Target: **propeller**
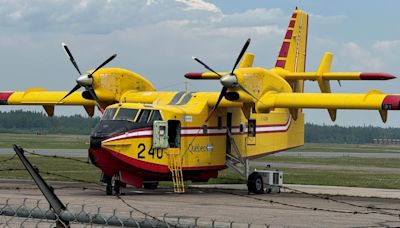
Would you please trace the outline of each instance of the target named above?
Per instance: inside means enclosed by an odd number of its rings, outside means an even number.
[[[208,115],[205,121],[206,122],[210,119],[213,114],[217,109],[222,99],[226,94],[229,88],[238,88],[256,100],[259,101],[259,99],[252,94],[241,85],[239,84],[236,76],[234,72],[237,66],[241,60],[248,47],[250,43],[251,39],[249,38],[244,45],[240,52],[232,69],[229,73],[222,76],[206,64],[199,59],[195,57],[192,57],[193,59],[202,65],[208,70],[214,73],[220,77],[220,81],[223,87],[219,95],[217,102]]]
[[[90,95],[96,102],[96,104],[100,110],[102,110],[101,106],[101,102],[97,96],[93,88],[93,74],[114,59],[117,55],[115,54],[110,57],[101,64],[93,71],[89,74],[82,74],[72,54],[69,49],[65,43],[62,43],[62,45],[66,54],[73,65],[78,72],[80,76],[76,79],[76,83],[78,83],[59,101],[61,102],[62,101],[74,92],[83,87],[87,90]]]

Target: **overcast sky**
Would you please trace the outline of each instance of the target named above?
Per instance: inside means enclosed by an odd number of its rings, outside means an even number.
[[[252,42],[248,50],[255,54],[255,65],[269,68],[273,67],[292,11],[296,5],[310,14],[307,69],[314,71],[318,66],[324,52],[329,51],[334,53],[333,71],[384,71],[400,76],[400,34],[397,17],[400,1],[337,1],[270,1],[174,0],[37,0],[0,0],[0,55],[1,77],[0,90],[24,90],[31,87],[42,87],[51,90],[70,90],[75,84],[77,74],[62,50],[61,42],[67,43],[82,70],[87,70],[95,67],[115,52],[119,56],[107,66],[127,68],[146,77],[160,90],[183,90],[185,80],[183,76],[186,72],[204,70],[190,58],[193,54],[215,68],[222,71],[231,68],[238,53],[247,38],[252,38]],[[353,125],[400,126],[400,112],[390,112],[388,124],[382,125],[378,111],[339,111],[336,123],[340,125]],[[343,82],[340,88],[336,82],[332,82],[333,90],[337,92],[364,93],[371,89],[378,89],[387,93],[399,93],[400,79],[390,81],[382,82]],[[327,111],[323,110],[306,111],[306,122],[331,124]],[[190,81],[189,89],[204,91],[220,91],[220,85],[217,81],[209,82]],[[83,108],[56,108],[56,114],[84,114]],[[306,82],[306,92],[317,92],[318,88],[315,82]]]

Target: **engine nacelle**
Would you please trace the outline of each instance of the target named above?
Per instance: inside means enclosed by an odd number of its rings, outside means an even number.
[[[142,76],[138,74],[125,69],[119,68],[104,68],[97,71],[93,76],[93,88],[98,98],[107,105],[119,102],[121,97],[125,92],[130,91],[155,91],[154,86],[146,79]]]

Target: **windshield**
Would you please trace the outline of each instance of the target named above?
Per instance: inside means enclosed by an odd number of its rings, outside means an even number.
[[[143,109],[141,110],[124,108],[120,108],[117,114],[115,115],[117,108],[110,108],[105,111],[102,119],[96,126],[93,131],[91,136],[95,138],[102,138],[121,133],[136,129],[144,128],[153,126],[154,121],[163,119],[159,110],[149,110]],[[136,117],[136,123],[134,121]]]
[[[150,123],[152,123],[157,120],[162,120],[162,118],[160,112],[157,110],[153,110],[151,114],[151,116],[148,121]]]
[[[139,115],[137,122],[140,123],[147,123],[148,118],[150,114],[150,110],[142,110]]]
[[[102,120],[112,120],[117,110],[117,108],[113,108],[111,109],[106,109],[103,115]]]
[[[115,120],[125,120],[133,122],[135,118],[138,111],[139,110],[133,109],[120,108],[118,113],[116,117],[115,116]]]

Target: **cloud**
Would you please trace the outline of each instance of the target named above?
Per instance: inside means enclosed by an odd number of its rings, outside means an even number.
[[[346,15],[337,15],[325,16],[317,14],[309,13],[310,21],[312,21],[316,23],[323,24],[336,24],[341,23],[348,18],[347,17]]]
[[[240,27],[250,27],[250,30],[261,32],[269,30],[274,34],[278,23],[283,20],[287,21],[288,17],[281,9],[273,8],[272,9],[262,8],[251,9],[246,11],[228,14],[223,12],[214,4],[201,0],[149,0],[145,1],[141,0],[61,0],[55,1],[51,0],[33,1],[25,1],[21,0],[11,1],[3,1],[0,10],[0,29],[9,33],[24,33],[28,32],[41,33],[60,33],[58,32],[77,34],[109,34],[113,32],[158,24],[167,21],[183,21],[184,23],[180,25],[193,29],[199,28],[216,29],[223,31],[229,30],[230,27],[233,30],[246,32],[246,29],[237,29]]]
[[[219,13],[221,12],[219,8],[215,5],[211,3],[206,2],[201,0],[177,0],[175,1],[185,5],[184,9],[185,11],[196,10],[202,10],[211,12],[215,13]]]
[[[400,40],[385,40],[381,41],[378,41],[374,43],[373,48],[377,50],[378,51],[393,51],[394,48],[400,48]]]
[[[224,27],[224,26],[228,27],[233,26],[237,27],[240,26],[244,27],[247,26],[259,26],[270,25],[284,20],[285,22],[289,20],[289,15],[286,15],[281,9],[275,8],[268,9],[266,8],[255,8],[257,9],[252,9],[242,12],[235,13],[231,14],[225,14],[218,18],[215,18],[215,21],[218,22],[218,26]]]
[[[357,71],[378,71],[384,69],[384,64],[381,57],[379,55],[375,55],[372,50],[367,48],[363,48],[355,42],[350,42],[342,44],[341,58],[339,61],[343,62],[347,62],[343,65],[347,66],[350,70]]]

